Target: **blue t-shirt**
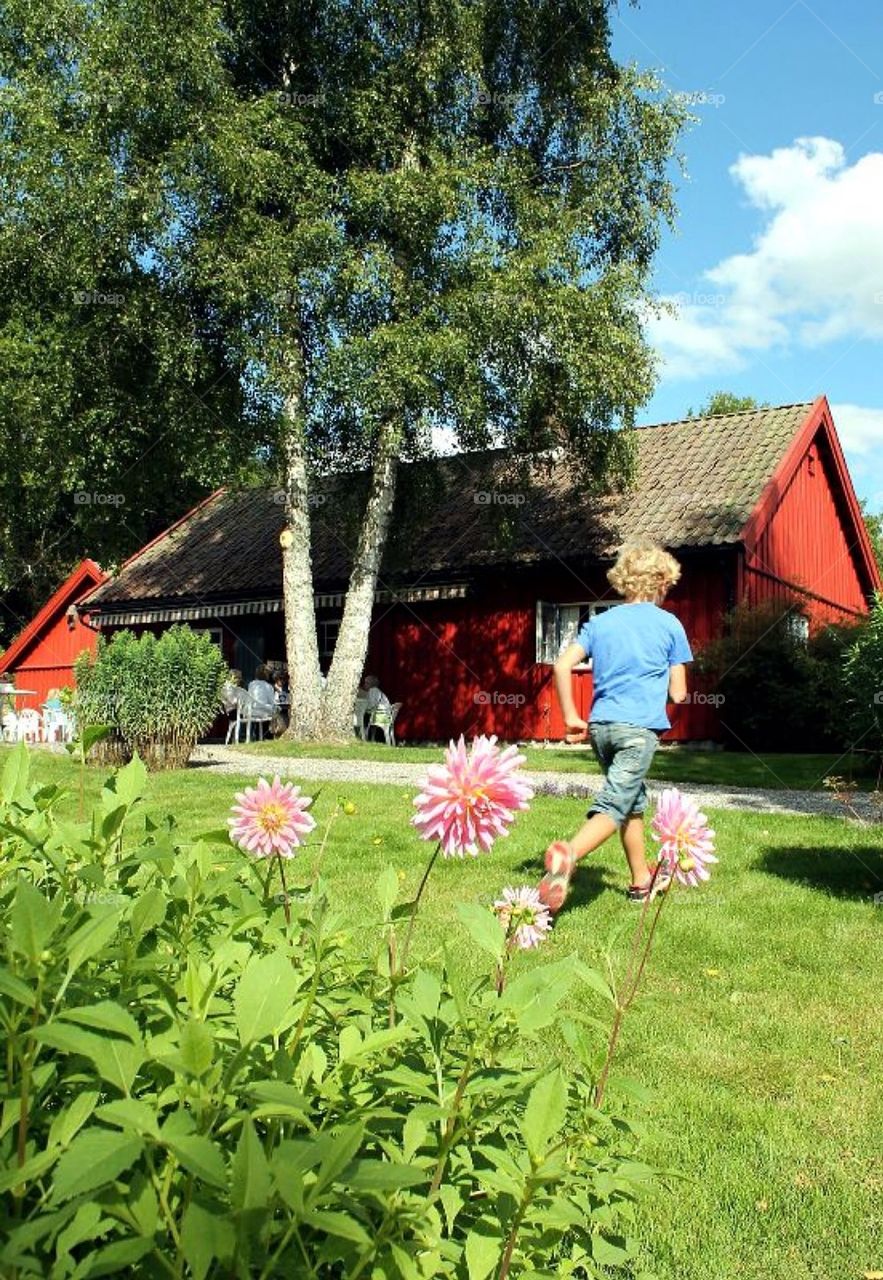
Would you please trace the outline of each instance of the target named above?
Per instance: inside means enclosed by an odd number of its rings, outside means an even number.
[[[683,626],[675,616],[651,602],[636,602],[611,608],[589,619],[579,630],[576,641],[592,660],[593,680],[593,700],[590,719],[594,721],[620,722],[661,730],[671,727],[666,710],[670,667],[674,665],[691,661],[693,656]]]

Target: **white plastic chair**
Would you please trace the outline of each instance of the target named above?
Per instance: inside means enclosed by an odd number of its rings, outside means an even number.
[[[371,714],[368,724],[368,729],[377,728],[382,734],[386,744],[392,746],[396,745],[394,726],[396,718],[403,704],[399,701],[389,706],[379,705]]]
[[[5,742],[14,742],[17,740],[18,728],[18,716],[15,711],[11,709],[6,709],[2,715],[2,737]]]
[[[41,718],[39,712],[32,708],[25,708],[18,713],[16,732],[16,740],[36,743],[41,740]]]
[[[73,719],[71,715],[61,707],[44,707],[42,713],[42,738],[46,743],[63,742],[71,742],[75,736]]]
[[[247,723],[247,715],[250,702],[248,695],[245,689],[238,687],[230,687],[226,692],[224,707],[228,715],[228,726],[224,744],[229,746],[231,736],[237,744],[241,739],[241,732],[243,725]]]
[[[251,742],[251,729],[253,724],[259,728],[259,740],[264,741],[264,725],[270,726],[276,713],[275,700],[271,702],[264,702],[247,693],[245,699],[246,727],[246,742]]]

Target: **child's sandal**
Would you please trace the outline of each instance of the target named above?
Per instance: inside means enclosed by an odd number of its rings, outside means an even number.
[[[576,860],[572,850],[565,841],[554,841],[547,850],[545,857],[546,873],[540,883],[538,890],[541,902],[554,914],[561,910],[567,897]]]

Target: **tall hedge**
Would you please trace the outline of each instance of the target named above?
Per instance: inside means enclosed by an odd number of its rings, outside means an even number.
[[[81,725],[104,724],[111,726],[110,752],[130,756],[136,752],[150,769],[184,767],[199,737],[208,730],[221,708],[221,690],[228,670],[220,652],[207,636],[180,624],[157,636],[148,632],[137,637],[127,630],[116,634],[108,643],[101,637],[95,655],[81,655],[76,665],[78,715]]]
[[[883,762],[883,595],[878,595],[867,621],[859,631],[845,658],[844,669],[847,695],[846,700],[847,721],[850,734],[850,743],[856,750],[872,753],[877,759],[878,769]]]
[[[829,625],[813,631],[809,638],[802,638],[793,620],[799,615],[795,605],[772,603],[757,607],[739,606],[726,615],[723,636],[709,644],[699,655],[698,668],[713,681],[714,691],[724,699],[719,707],[722,727],[730,746],[757,751],[821,751],[846,749],[850,740],[844,660],[862,627]]]

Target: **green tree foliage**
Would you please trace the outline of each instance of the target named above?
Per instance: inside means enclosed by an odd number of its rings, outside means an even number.
[[[112,733],[94,748],[99,756],[113,758],[119,751],[128,758],[137,753],[149,768],[183,768],[200,736],[209,729],[220,710],[220,693],[227,671],[221,653],[205,634],[198,634],[186,626],[173,626],[158,637],[148,631],[137,638],[128,631],[117,632],[108,644],[101,636],[95,654],[82,653],[76,664],[77,692],[76,713],[81,731],[95,725],[108,725]]]
[[[362,529],[347,551],[353,563],[352,587],[325,698],[326,723],[342,732],[351,712],[394,495],[397,463],[430,450],[433,427],[444,426],[468,449],[499,441],[518,451],[566,444],[588,484],[628,475],[632,459],[627,428],[654,385],[653,361],[639,324],[661,223],[674,217],[669,165],[684,109],[651,78],[616,63],[611,54],[610,0],[544,0],[530,7],[507,0],[407,0],[392,6],[372,0],[312,0],[300,5],[173,0],[160,11],[125,0],[11,0],[0,26],[8,138],[4,245],[53,322],[52,342],[31,382],[69,377],[46,442],[57,467],[78,450],[58,449],[62,426],[97,442],[67,474],[34,472],[35,501],[62,502],[52,490],[115,491],[124,478],[135,490],[112,516],[139,543],[141,530],[128,514],[140,492],[147,512],[172,493],[179,512],[189,483],[229,476],[259,439],[287,494],[283,515],[293,535],[284,557],[288,656],[299,731],[316,732],[321,704],[310,569],[310,475],[317,470],[365,465],[373,472]],[[123,293],[132,308],[91,305],[75,358],[71,290]],[[31,302],[25,293],[10,324],[21,360],[31,350]],[[19,423],[45,422],[45,407],[34,391]],[[117,351],[137,393],[137,410],[121,393]],[[91,374],[91,417],[74,413]]]
[[[737,412],[745,412],[768,407],[768,402],[761,403],[754,397],[749,395],[741,396],[731,392],[721,390],[710,394],[707,400],[697,409],[689,408],[686,414],[687,419],[719,415]]]
[[[857,749],[874,753],[883,764],[883,596],[878,594],[866,624],[858,632],[855,642],[846,654],[845,673],[850,744]]]
[[[699,656],[699,669],[714,683],[714,691],[724,698],[719,711],[723,729],[733,748],[760,751],[830,750],[846,748],[849,738],[843,665],[845,656],[862,628],[827,625],[805,636],[804,617],[796,600],[792,605],[772,603],[753,608],[738,606],[725,618],[724,635],[704,648]]]
[[[0,339],[0,590],[6,604],[0,634],[12,635],[84,553],[110,567],[178,516],[200,495],[250,464],[259,432],[236,360],[206,294],[185,293],[160,270],[156,244],[167,235],[174,208],[163,162],[175,135],[171,123],[184,113],[179,99],[199,102],[196,69],[171,48],[159,63],[160,34],[134,6],[12,1],[0,11]],[[121,57],[122,31],[128,31],[129,49]]]

